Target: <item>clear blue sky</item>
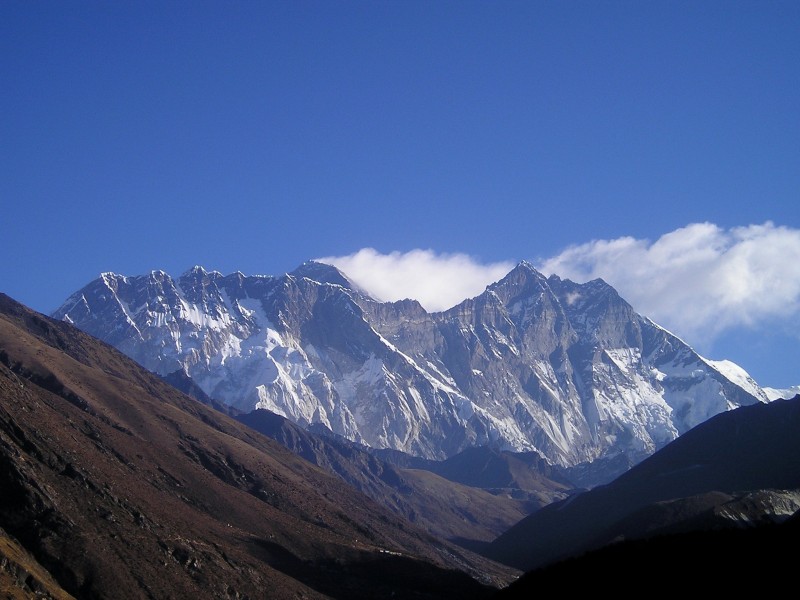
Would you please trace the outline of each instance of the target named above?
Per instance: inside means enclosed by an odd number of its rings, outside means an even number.
[[[0,290],[45,313],[103,271],[138,274],[161,268],[176,276],[196,263],[226,273],[281,274],[314,257],[350,255],[365,247],[384,253],[429,249],[438,254],[465,253],[479,263],[549,259],[571,245],[629,237],[650,242],[694,223],[713,223],[723,232],[768,222],[789,232],[788,263],[795,255],[794,237],[800,226],[800,2],[672,1],[498,1],[60,2],[4,0],[0,5],[0,230],[6,254],[0,266]],[[719,329],[712,339],[686,339],[713,357],[734,359],[765,385],[799,384],[800,318],[796,309]],[[797,271],[776,273],[773,281],[794,281]],[[799,302],[790,289],[786,303]]]

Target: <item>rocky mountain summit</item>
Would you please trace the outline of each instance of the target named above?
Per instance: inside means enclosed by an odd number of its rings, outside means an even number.
[[[321,425],[348,439],[375,448],[389,448],[432,459],[445,459],[469,447],[484,446],[521,452],[537,452],[553,465],[568,466],[621,456],[635,463],[711,416],[739,406],[769,401],[763,391],[738,365],[704,359],[681,340],[637,312],[601,279],[581,284],[541,274],[525,261],[479,295],[443,312],[429,313],[417,301],[381,302],[369,296],[333,266],[309,262],[282,276],[224,275],[195,267],[176,279],[161,271],[134,277],[105,273],[66,300],[54,315],[111,344],[161,376],[182,370],[210,396],[242,411],[266,408],[305,427]]]

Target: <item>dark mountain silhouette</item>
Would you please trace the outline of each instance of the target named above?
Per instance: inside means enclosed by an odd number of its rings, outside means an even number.
[[[436,474],[435,467],[439,463],[407,457],[414,463],[424,463],[426,468],[401,468],[383,460],[365,448],[339,437],[316,435],[302,428],[285,418],[265,410],[257,410],[250,413],[239,415],[237,419],[280,443],[305,459],[335,474],[385,507],[434,534],[472,548],[475,542],[489,542],[530,513],[553,500],[563,498],[568,486],[539,476],[536,482],[538,495],[504,490],[499,493],[491,493],[465,482],[457,483]]]
[[[600,589],[616,598],[640,598],[659,590],[655,595],[683,594],[688,592],[716,597],[738,597],[749,590],[763,596],[783,596],[795,582],[796,550],[800,537],[800,518],[795,515],[782,524],[770,524],[747,528],[689,532],[618,543],[527,573],[513,584],[496,595],[495,600],[529,599],[535,597],[544,590],[563,590],[576,595],[589,594],[596,595]]]
[[[611,483],[546,507],[528,517],[495,540],[487,550],[487,555],[525,570],[541,567],[563,558],[571,557],[621,538],[648,537],[660,532],[738,525],[780,519],[796,511],[800,484],[800,401],[799,397],[744,407],[717,416],[691,430]]]
[[[21,578],[32,594],[44,589],[55,598],[66,592],[78,598],[391,598],[484,597],[489,589],[508,581],[513,572],[429,535],[278,444],[233,419],[188,397],[107,345],[63,322],[52,321],[0,294],[0,538],[2,585],[14,585]]]

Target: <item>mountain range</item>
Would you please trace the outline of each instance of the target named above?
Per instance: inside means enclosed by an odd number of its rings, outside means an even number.
[[[322,427],[349,440],[376,449],[390,449],[433,460],[444,460],[472,447],[488,446],[498,450],[535,453],[554,466],[569,467],[617,462],[628,468],[713,415],[741,406],[769,401],[765,393],[741,368],[727,361],[708,361],[675,336],[639,314],[601,279],[579,284],[553,276],[546,277],[524,261],[478,296],[443,312],[429,313],[416,301],[383,302],[373,299],[334,267],[310,261],[284,276],[223,275],[196,267],[175,279],[160,270],[139,277],[105,273],[68,298],[53,315],[111,344],[153,372],[165,376],[182,371],[209,396],[243,412],[265,408],[306,428]]]
[[[683,402],[702,404],[709,388],[726,399],[726,407],[644,457],[618,439],[592,462],[558,462],[537,450],[513,451],[510,443],[468,445],[442,460],[351,440],[317,420],[299,424],[275,412],[217,401],[186,368],[155,375],[109,345],[63,321],[47,318],[0,294],[0,590],[10,598],[201,597],[228,598],[489,598],[524,571],[529,572],[497,597],[525,597],[568,581],[571,590],[593,592],[600,580],[622,581],[627,568],[654,579],[666,572],[700,580],[699,591],[735,593],[742,582],[773,591],[791,580],[792,554],[784,552],[798,541],[800,506],[800,397],[766,403],[759,388],[736,366],[702,359],[676,338],[633,312],[614,292],[597,314],[632,314],[635,326],[595,315],[594,339],[614,338],[604,327],[645,331],[642,346],[655,381],[671,384],[653,388],[678,406],[674,393],[690,392]],[[302,279],[302,284],[357,299],[373,311],[359,314],[364,322],[379,312],[416,302],[379,303],[328,267],[308,263],[302,267],[339,283]],[[320,332],[326,307],[312,303],[298,331],[314,340],[331,339]],[[414,363],[436,355],[408,352],[409,340],[369,324],[375,335],[407,345],[396,351]],[[699,364],[709,369],[702,379],[696,371],[678,387],[676,373]],[[659,353],[647,341],[656,331],[676,354]],[[599,483],[593,464],[625,473]],[[519,332],[511,330],[507,338],[516,350],[529,350]],[[611,345],[597,347],[601,373]],[[741,562],[733,578],[721,580],[718,574]],[[574,321],[591,322],[593,303]],[[423,314],[425,323],[437,323],[443,313]],[[589,491],[572,489],[578,481],[592,481]],[[597,377],[594,386],[627,381]],[[338,341],[357,355],[353,338]],[[517,382],[511,361],[505,382]],[[121,305],[132,316],[142,313],[128,303]],[[581,356],[574,346],[567,346],[567,357]],[[616,401],[635,392],[623,386]],[[262,280],[297,280],[297,274]],[[205,272],[209,282],[225,277]],[[396,333],[413,326],[393,324]],[[561,280],[538,276],[549,285]],[[640,371],[628,369],[628,382]],[[727,397],[745,399],[739,407]],[[515,268],[537,274],[525,264]]]

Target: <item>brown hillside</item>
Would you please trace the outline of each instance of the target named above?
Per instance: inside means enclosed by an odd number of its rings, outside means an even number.
[[[52,321],[0,295],[0,526],[42,565],[66,591],[78,598],[289,598],[304,597],[379,598],[482,597],[487,589],[464,573],[480,577],[485,584],[499,585],[509,580],[513,573],[417,530],[341,482],[240,423],[185,396],[106,345],[63,323]]]

